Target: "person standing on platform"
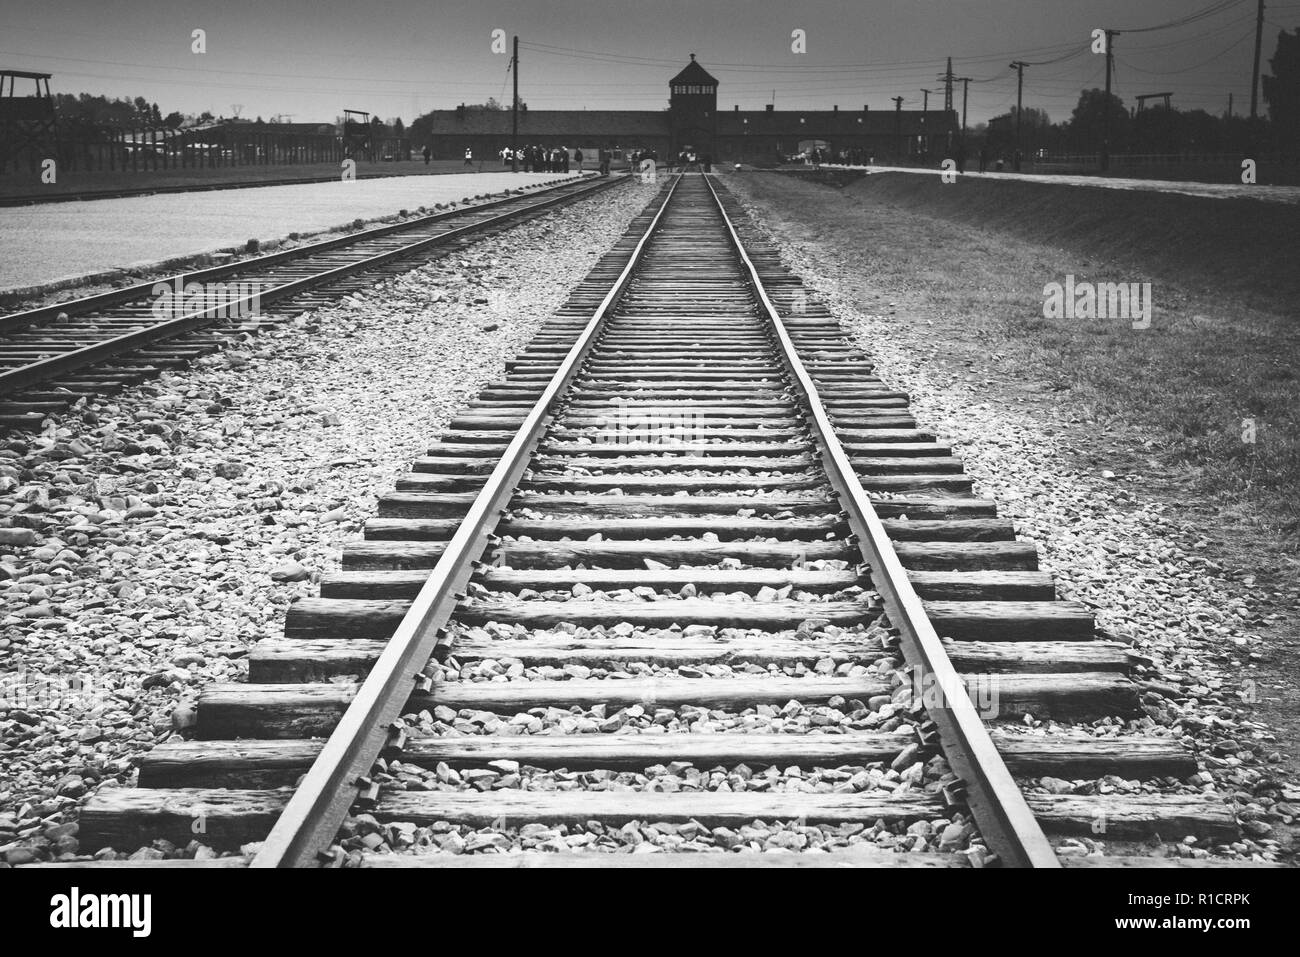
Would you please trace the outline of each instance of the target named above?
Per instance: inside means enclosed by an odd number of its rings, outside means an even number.
[[[422,150],[422,155],[426,166],[430,165],[431,154],[431,150],[427,143]]]
[[[575,150],[574,159],[577,165],[577,170],[580,174],[583,170],[584,154],[580,148]]]
[[[472,167],[473,163],[472,152],[472,148],[467,147],[464,152],[464,165]]]

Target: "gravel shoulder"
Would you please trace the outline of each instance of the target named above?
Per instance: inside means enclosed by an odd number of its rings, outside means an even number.
[[[919,424],[954,442],[979,493],[999,502],[1001,514],[1014,520],[1021,539],[1037,544],[1043,568],[1057,576],[1062,596],[1092,605],[1103,635],[1126,641],[1155,664],[1145,677],[1155,682],[1145,699],[1147,714],[1134,728],[1179,736],[1199,753],[1201,788],[1230,796],[1251,840],[1248,853],[1290,858],[1300,792],[1295,777],[1294,675],[1286,668],[1296,592],[1277,580],[1257,588],[1248,555],[1217,550],[1216,536],[1176,498],[1161,496],[1162,487],[1125,480],[1097,464],[1095,456],[1123,441],[1100,423],[1084,421],[1060,395],[1048,403],[1034,401],[1041,387],[1032,371],[1005,368],[989,375],[985,344],[960,341],[920,288],[903,291],[874,283],[861,251],[838,241],[817,217],[822,211],[804,197],[796,203],[737,175],[726,182],[780,249],[783,256],[877,361],[877,372],[888,385],[908,392]]]
[[[1262,202],[1296,205],[1300,203],[1300,187],[1233,183],[1220,184],[1110,176],[1093,176],[1062,174],[1030,174],[993,171],[984,173],[970,172],[960,175],[992,180],[1016,181],[1121,190],[1171,193],[1215,199],[1237,199],[1246,198]],[[831,168],[861,170],[873,173],[901,173],[936,176],[942,174],[941,170],[909,167],[863,166],[831,167]]]
[[[287,604],[317,591],[314,581],[337,566],[342,543],[354,539],[379,498],[483,383],[491,380],[626,229],[648,197],[634,187],[618,188],[481,242],[194,364],[188,369],[70,410],[38,437],[9,437],[0,446],[0,861],[15,864],[69,853],[76,847],[76,810],[83,797],[103,782],[131,783],[138,756],[193,722],[193,699],[204,684],[242,678],[247,650],[257,639],[280,636]]]

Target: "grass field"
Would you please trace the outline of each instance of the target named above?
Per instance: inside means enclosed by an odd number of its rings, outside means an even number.
[[[826,242],[855,264],[864,296],[903,297],[927,316],[926,336],[952,359],[1000,378],[1011,372],[1021,391],[1045,395],[1106,433],[1117,454],[1160,467],[1169,486],[1197,495],[1228,523],[1243,523],[1295,550],[1300,539],[1300,372],[1300,209],[1261,203],[991,181],[943,184],[934,178],[894,174],[872,175],[839,190],[765,173],[744,177],[745,188],[804,242]],[[1044,318],[1044,287],[1072,275],[1076,281],[1150,282],[1154,308],[1150,328],[1135,329],[1130,321]]]

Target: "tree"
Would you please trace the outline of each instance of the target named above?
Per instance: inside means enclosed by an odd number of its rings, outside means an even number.
[[[1135,152],[1166,154],[1180,152],[1184,138],[1183,116],[1178,110],[1158,105],[1139,110],[1133,117],[1131,124],[1131,146]]]
[[[1202,153],[1224,151],[1226,142],[1225,125],[1223,118],[1211,115],[1204,110],[1198,109],[1182,113],[1182,137],[1181,148],[1188,151]]]
[[[1082,92],[1068,125],[1068,138],[1071,149],[1080,152],[1099,152],[1105,136],[1107,114],[1109,113],[1110,150],[1114,151],[1125,147],[1129,139],[1130,117],[1120,98],[1112,93],[1108,100],[1104,90],[1096,88]]]
[[[1262,91],[1277,138],[1289,151],[1300,147],[1300,27],[1292,35],[1283,30],[1279,34],[1276,50],[1269,62],[1271,74],[1262,77]]]
[[[182,125],[184,118],[182,114],[174,111],[163,118],[162,125],[173,130],[177,129]]]
[[[463,108],[467,111],[508,111],[511,107],[500,102],[494,97],[489,97],[485,103],[479,104],[468,104]],[[519,105],[520,110],[526,110],[526,105],[521,98]]]
[[[1053,127],[1046,110],[1025,106],[1021,118],[1021,148],[1024,155],[1033,155],[1037,149],[1053,145]],[[1017,147],[1015,109],[995,117],[989,121],[985,132],[976,127],[976,142],[987,142],[989,149],[996,154],[1012,155]]]

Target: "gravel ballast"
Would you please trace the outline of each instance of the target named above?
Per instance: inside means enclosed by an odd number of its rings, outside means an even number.
[[[616,189],[511,230],[195,363],[193,367],[69,410],[38,436],[9,438],[0,445],[0,661],[0,864],[53,858],[76,848],[76,806],[103,783],[131,784],[139,755],[193,723],[195,694],[207,683],[241,679],[250,644],[282,633],[284,611],[293,598],[315,594],[319,575],[337,567],[343,543],[358,538],[361,522],[468,398],[494,377],[622,234],[650,197],[636,186]]]
[[[1129,724],[1128,731],[1178,737],[1198,754],[1197,790],[1222,795],[1235,808],[1247,838],[1221,853],[1256,859],[1287,859],[1300,789],[1281,775],[1282,747],[1270,727],[1250,717],[1249,704],[1261,693],[1253,673],[1262,651],[1261,638],[1250,629],[1267,621],[1232,592],[1212,554],[1201,553],[1170,506],[1143,498],[1140,486],[1110,472],[1087,472],[1071,465],[1074,451],[1049,417],[1033,417],[980,391],[980,385],[930,363],[925,349],[905,340],[925,325],[925,317],[870,313],[846,290],[848,265],[833,244],[811,246],[789,240],[768,209],[750,203],[743,177],[728,177],[728,185],[803,282],[855,336],[887,386],[908,392],[919,425],[952,442],[974,482],[975,494],[998,501],[1000,514],[1015,521],[1019,539],[1036,544],[1042,568],[1056,576],[1061,597],[1084,602],[1096,611],[1099,635],[1125,641],[1154,664],[1137,670],[1136,678],[1147,682],[1143,697],[1145,717]],[[902,322],[914,324],[907,337],[896,335]],[[1085,730],[1049,724],[1049,730]]]

